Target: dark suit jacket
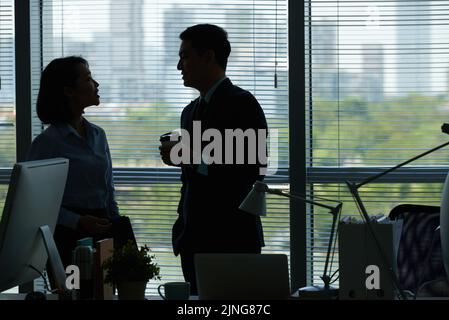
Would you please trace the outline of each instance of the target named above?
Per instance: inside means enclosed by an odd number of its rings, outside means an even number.
[[[259,160],[254,164],[247,164],[245,158],[245,164],[211,164],[207,166],[207,175],[199,173],[197,165],[182,167],[182,180],[181,197],[178,209],[179,216],[173,227],[172,237],[174,253],[185,252],[230,252],[250,250],[264,246],[263,233],[260,217],[238,210],[239,205],[250,191],[255,181],[264,179],[259,170],[261,166]],[[224,130],[241,128],[244,132],[247,128],[259,129],[267,129],[267,123],[262,109],[256,99],[251,93],[233,85],[229,79],[225,79],[216,89],[201,119],[201,131],[211,128],[218,129],[222,134],[224,147]],[[181,117],[181,128],[188,130],[192,138],[192,125],[199,103],[199,97],[184,108]],[[224,149],[222,153],[224,159]]]

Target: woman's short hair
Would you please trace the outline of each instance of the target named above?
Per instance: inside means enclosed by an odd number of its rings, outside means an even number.
[[[80,63],[88,66],[88,62],[84,58],[77,56],[67,56],[69,57],[58,58],[53,60],[46,66],[41,75],[39,92],[38,94],[36,106],[36,111],[39,118],[44,124],[52,124],[60,122],[67,122],[72,118],[72,113],[68,106],[68,99],[64,91],[64,87],[74,87],[77,80],[80,76],[78,67]]]
[[[215,54],[216,60],[223,70],[226,70],[227,63],[231,50],[231,46],[229,41],[227,32],[222,28],[218,26],[210,24],[200,24],[189,27],[180,34],[180,39],[183,40],[190,41],[193,48],[196,49],[199,54],[203,54],[207,50],[213,50]]]

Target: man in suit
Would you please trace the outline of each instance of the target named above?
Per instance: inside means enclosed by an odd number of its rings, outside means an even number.
[[[263,179],[263,160],[250,161],[250,149],[259,146],[260,137],[263,136],[264,151],[266,157],[266,140],[267,124],[263,110],[252,94],[234,85],[225,74],[227,63],[231,48],[226,31],[216,25],[200,24],[188,28],[180,34],[181,43],[179,51],[179,61],[177,68],[181,71],[184,85],[199,90],[200,96],[184,108],[181,117],[181,128],[190,135],[190,149],[194,150],[195,142],[204,149],[204,142],[194,141],[194,121],[201,126],[201,133],[209,129],[213,129],[220,133],[222,138],[222,159],[213,163],[202,158],[200,163],[181,163],[182,179],[181,197],[178,209],[179,216],[174,225],[172,235],[174,253],[181,256],[181,261],[184,277],[191,285],[191,294],[197,294],[194,260],[195,253],[259,253],[264,245],[262,225],[259,217],[239,210],[239,206],[251,189],[255,181]],[[225,140],[225,133],[237,129],[266,133],[258,136],[258,141],[247,139],[244,151],[244,162],[236,165],[239,149],[234,145],[229,148],[229,140]],[[173,165],[170,156],[170,149],[161,146],[162,159],[166,164]],[[234,161],[225,161],[226,156]]]

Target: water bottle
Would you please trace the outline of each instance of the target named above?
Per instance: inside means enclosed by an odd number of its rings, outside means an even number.
[[[81,245],[76,247],[74,252],[75,264],[79,267],[80,273],[80,281],[79,298],[82,300],[92,300],[94,295],[93,267],[93,252],[92,247],[88,246]]]

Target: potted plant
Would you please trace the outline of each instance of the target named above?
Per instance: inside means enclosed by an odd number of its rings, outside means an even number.
[[[103,264],[103,269],[106,271],[105,282],[116,286],[118,291],[119,300],[143,300],[145,296],[145,290],[148,281],[152,279],[160,279],[159,273],[160,269],[154,261],[155,256],[149,254],[150,249],[146,245],[138,249],[131,240],[125,245],[118,249],[114,249],[112,256],[107,259]]]

